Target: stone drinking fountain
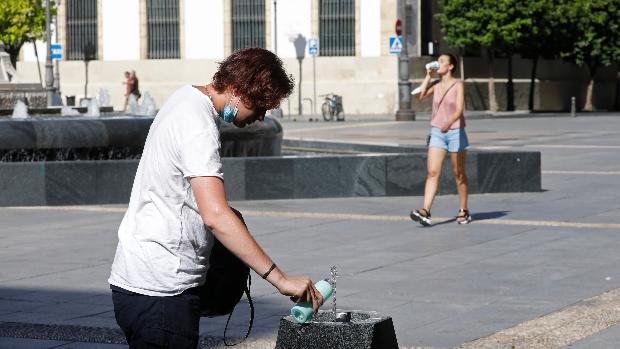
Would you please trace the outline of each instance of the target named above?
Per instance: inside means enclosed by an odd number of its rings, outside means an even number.
[[[312,320],[302,324],[297,323],[289,315],[281,320],[275,349],[399,349],[391,317],[381,315],[375,312],[357,311],[346,312],[351,316],[345,321],[336,321],[330,311],[319,311]]]
[[[336,301],[337,269],[334,265],[331,269],[331,277],[329,281],[330,288],[323,280],[316,284],[319,291],[326,298],[325,303],[332,302],[332,311],[322,310],[308,319],[311,311],[307,305],[296,306],[291,309],[291,315],[281,319],[276,345],[276,349],[399,349],[391,317],[381,315],[377,312],[367,311],[338,311]]]

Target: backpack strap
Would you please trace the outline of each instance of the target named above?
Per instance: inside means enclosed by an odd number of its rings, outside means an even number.
[[[253,303],[250,292],[251,286],[251,274],[248,274],[248,282],[246,287],[244,291],[247,298],[250,309],[250,316],[249,323],[247,331],[245,335],[241,340],[236,343],[229,343],[226,338],[227,329],[234,310],[229,314],[226,324],[224,332],[224,344],[227,346],[234,346],[239,344],[245,341],[248,337],[251,331],[253,325],[254,313],[254,308]]]

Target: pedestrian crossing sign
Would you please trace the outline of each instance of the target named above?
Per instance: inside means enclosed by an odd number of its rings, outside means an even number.
[[[403,42],[402,41],[402,36],[390,36],[389,39],[389,53],[392,54],[400,54],[402,49]]]
[[[54,59],[62,59],[62,52],[63,54],[62,44],[57,43],[53,43],[52,45],[51,43],[51,58]]]

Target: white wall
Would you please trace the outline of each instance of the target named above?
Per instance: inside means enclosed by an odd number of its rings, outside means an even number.
[[[102,30],[103,60],[136,60],[140,59],[140,31],[139,0],[102,0],[102,16]]]
[[[277,22],[278,26],[277,30],[278,50],[277,54],[281,57],[286,58],[296,58],[296,52],[292,41],[299,33],[307,39],[311,37],[311,0],[287,0],[277,2]],[[273,41],[274,29],[272,24],[272,39]],[[272,19],[273,17],[273,5],[272,7]],[[307,55],[307,45],[306,47],[306,57]]]
[[[34,43],[27,43],[22,46],[21,53],[23,61],[32,62],[36,62],[37,60],[34,47]],[[44,64],[46,60],[47,51],[47,45],[45,40],[40,41],[36,41],[36,47],[38,52],[39,58],[39,62]],[[52,23],[52,43],[56,43],[56,28]]]
[[[223,0],[185,0],[185,58],[190,59],[220,59],[224,58],[224,17]]]
[[[23,61],[32,62],[36,62],[36,57],[33,43],[27,43],[22,46]],[[36,45],[39,57],[39,62],[44,64],[46,60],[46,54],[47,46],[44,41],[36,41]]]
[[[397,101],[397,58],[393,56],[381,57],[316,57],[316,83],[317,95],[333,92],[343,96],[343,102],[346,115],[365,114],[392,114]],[[186,84],[207,84],[217,69],[217,60],[206,60],[141,60],[136,68],[140,81],[140,88],[143,93],[149,91],[159,107],[178,88]],[[89,64],[89,95],[96,95],[101,87],[108,90],[114,107],[117,111],[122,108],[124,100],[123,72],[138,62],[132,61],[94,61]],[[295,90],[290,97],[291,113],[296,114],[298,101],[298,83],[302,81],[302,98],[313,98],[313,72],[311,59],[303,59],[303,79],[298,78],[299,70],[298,61],[294,58],[288,58],[283,60],[288,73],[293,75],[296,82]],[[61,86],[63,97],[67,95],[76,95],[78,100],[84,93],[84,63],[80,61],[62,61],[60,65]],[[18,69],[24,76],[24,81],[38,81],[36,66],[33,62],[18,62]],[[289,109],[289,103],[286,99],[281,105],[286,113]],[[310,112],[309,104],[304,101],[304,115]],[[321,97],[316,101],[320,107]]]
[[[360,4],[361,6],[360,12],[361,12],[360,18],[361,22],[360,28],[361,28],[360,38],[361,46],[361,55],[368,57],[376,57],[381,55],[381,0],[361,0]]]
[[[15,82],[30,83],[38,83],[45,84],[45,74],[46,52],[47,44],[42,41],[36,41],[36,45],[39,57],[39,65],[37,70],[37,64],[30,64],[27,69],[32,71],[28,71],[19,64],[22,62],[37,62],[33,43],[28,43],[23,45],[21,51],[21,62],[18,57],[16,69],[17,69],[17,76],[13,77]],[[39,70],[41,75],[38,74]]]
[[[151,94],[159,107],[178,86],[208,82],[217,68],[217,62],[224,58],[224,0],[185,0],[184,14],[185,22],[183,59],[167,60],[140,60],[139,0],[102,0],[103,34],[103,59],[89,63],[89,95],[95,95],[100,88],[107,88],[116,110],[122,108],[124,100],[123,71],[135,69],[140,79],[141,90]],[[381,0],[360,0],[360,57],[316,57],[316,85],[317,95],[332,92],[342,95],[346,115],[393,113],[397,100],[397,57],[392,55],[381,57]],[[313,70],[312,60],[307,54],[303,62],[303,80],[299,76],[299,67],[293,44],[289,39],[300,34],[309,39],[312,31],[311,12],[312,0],[279,0],[277,9],[278,31],[278,53],[283,59],[288,72],[294,75],[296,83],[295,90],[290,98],[291,113],[297,113],[298,83],[302,81],[302,98],[313,98]],[[61,86],[63,95],[75,95],[81,97],[84,87],[84,64],[80,61],[60,61]],[[26,81],[39,81],[31,44],[23,50],[23,61],[18,63],[18,69]],[[40,58],[43,65],[45,57],[45,44],[40,42]],[[310,110],[308,102],[304,102],[304,114],[308,114]],[[289,108],[289,100],[285,100],[282,105],[287,113]],[[274,34],[272,21],[272,44]],[[316,102],[320,105],[320,96]]]

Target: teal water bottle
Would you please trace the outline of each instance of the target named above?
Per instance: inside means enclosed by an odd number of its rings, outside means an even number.
[[[293,319],[297,322],[301,324],[306,322],[313,316],[314,312],[312,308],[312,304],[308,302],[297,305],[291,308],[291,315]],[[321,294],[323,298],[323,304],[325,304],[332,294],[333,290],[331,284],[326,280],[322,280],[315,283],[315,287]]]

